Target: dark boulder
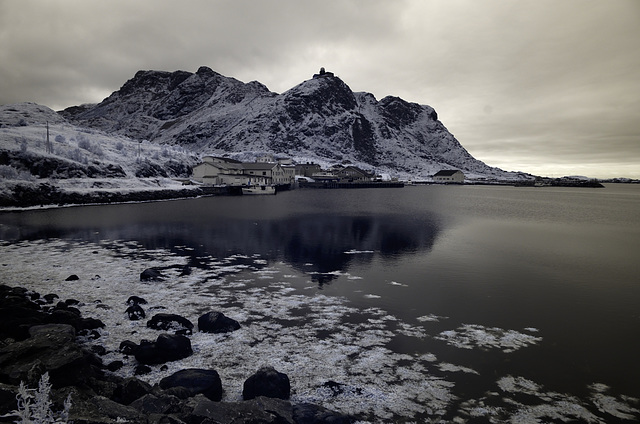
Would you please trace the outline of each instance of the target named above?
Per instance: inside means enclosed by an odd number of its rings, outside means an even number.
[[[56,299],[60,297],[56,294],[47,294],[41,297],[44,299],[45,299],[46,302],[52,304],[55,300]]]
[[[263,367],[245,381],[243,388],[243,399],[248,400],[253,399],[259,396],[288,400],[290,396],[290,382],[288,376],[275,370],[273,367]]]
[[[176,334],[191,334],[194,326],[192,322],[185,318],[176,314],[160,313],[153,316],[147,323],[147,327],[158,330],[169,331],[175,331]]]
[[[185,418],[185,422],[204,423],[235,424],[244,423],[277,424],[299,424],[294,421],[290,402],[280,399],[261,397],[242,402],[215,402],[208,399],[203,396],[196,396],[191,402],[192,407],[191,411]]]
[[[180,399],[174,396],[164,394],[158,395],[149,393],[132,402],[130,406],[135,409],[148,416],[152,414],[168,414],[179,411],[180,403],[181,403]]]
[[[113,361],[106,365],[106,369],[112,372],[113,372],[117,371],[123,367],[124,367],[124,362],[119,360],[115,360],[117,361]]]
[[[76,342],[74,328],[68,325],[51,324],[30,327],[31,337],[23,341],[10,344],[0,348],[0,380],[17,384],[21,381],[29,381],[33,380],[34,369],[38,369],[40,375],[48,370],[53,386],[65,386],[77,383],[93,375],[94,355],[84,351]]]
[[[78,396],[72,396],[72,407],[70,412],[69,421],[76,423],[90,423],[101,424],[122,422],[133,423],[147,423],[147,418],[145,415],[134,408],[117,402],[103,396],[94,396],[88,399],[78,398]]]
[[[201,393],[209,399],[215,401],[220,401],[223,393],[221,380],[219,375],[216,370],[194,369],[184,369],[162,379],[159,384],[162,389],[167,389],[175,387],[182,387],[188,390],[191,397]]]
[[[164,276],[162,274],[158,269],[154,268],[148,268],[143,271],[140,275],[140,281],[146,282],[149,281],[162,281],[164,280]]]
[[[119,344],[119,351],[124,354],[126,355],[133,354],[136,352],[139,347],[135,342],[127,340],[124,341]]]
[[[134,295],[129,297],[126,303],[130,306],[137,305],[147,304],[147,302],[145,299]]]
[[[32,326],[46,323],[47,315],[38,309],[35,309],[30,306],[25,307],[19,306],[0,307],[0,339],[10,338],[17,340],[26,340],[29,336],[29,328]]]
[[[135,352],[135,358],[142,364],[151,365],[164,363],[169,361],[173,361],[185,358],[193,354],[190,340],[186,337],[181,335],[161,334],[154,343],[145,343],[140,345]]]
[[[124,379],[120,384],[119,384],[114,392],[114,400],[125,405],[129,405],[134,401],[150,393],[152,389],[151,385],[134,377]]]
[[[209,312],[198,318],[198,325],[199,331],[209,333],[225,333],[237,330],[242,326],[235,320],[226,316],[220,312]]]
[[[79,280],[79,277],[75,274],[71,274],[64,280],[67,281],[75,281]]]
[[[104,328],[105,326],[103,322],[94,318],[82,318],[79,313],[79,309],[71,308],[65,306],[64,309],[54,309],[51,314],[47,315],[45,319],[45,322],[53,324],[65,324],[73,326],[79,333],[82,330],[94,330],[100,328]]]
[[[152,370],[149,366],[141,364],[141,365],[136,366],[134,370],[134,375],[144,375],[150,373]]]
[[[129,306],[126,310],[126,312],[130,320],[137,320],[144,319],[146,316],[144,309],[138,304],[136,304]]]
[[[325,423],[336,424],[350,424],[356,421],[354,417],[338,413],[327,409],[318,405],[306,403],[293,405],[293,418],[296,424],[321,424]]]

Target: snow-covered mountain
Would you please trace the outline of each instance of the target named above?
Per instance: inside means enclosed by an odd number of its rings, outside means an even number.
[[[281,94],[274,93],[258,82],[245,83],[219,74],[206,67],[201,67],[196,73],[155,71],[140,71],[120,88],[99,104],[71,107],[59,113],[75,124],[154,143],[184,146],[202,154],[226,155],[247,161],[265,153],[290,157],[299,162],[315,161],[323,165],[346,161],[370,170],[412,177],[426,177],[442,169],[460,168],[469,176],[481,176],[509,179],[522,178],[522,174],[502,171],[473,158],[439,120],[433,107],[408,102],[391,96],[378,100],[370,93],[353,92],[346,83],[331,73],[324,71]]]

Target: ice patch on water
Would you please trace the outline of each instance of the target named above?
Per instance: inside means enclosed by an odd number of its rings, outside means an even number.
[[[640,414],[640,410],[637,408],[630,405],[631,404],[637,405],[640,404],[640,400],[638,399],[626,396],[621,396],[620,399],[617,398],[608,394],[609,387],[599,382],[588,387],[592,390],[591,400],[598,409],[600,411],[620,419],[627,420],[635,420]]]
[[[438,368],[442,371],[447,372],[460,372],[479,375],[479,373],[471,368],[465,367],[443,362],[443,363],[438,364]]]
[[[364,298],[371,299],[378,299],[382,297],[379,295],[369,294],[367,294],[363,296]]]
[[[438,322],[444,319],[446,319],[449,317],[440,316],[433,314],[428,314],[430,315],[426,315],[418,317],[416,319],[421,322]]]
[[[477,348],[488,349],[490,348],[499,349],[506,353],[509,353],[524,347],[538,343],[542,338],[529,335],[512,330],[507,330],[495,327],[490,328],[475,324],[464,324],[456,330],[444,331],[434,338],[444,341],[450,345],[460,348],[469,349]]]
[[[394,286],[407,287],[409,286],[406,284],[400,283],[395,281],[391,281],[389,284]]]
[[[482,417],[492,423],[501,423],[506,422],[520,424],[551,422],[579,422],[604,424],[608,420],[600,418],[589,409],[589,405],[574,396],[544,390],[543,386],[523,377],[506,376],[497,381],[500,392],[488,392],[484,397],[463,402],[458,411],[459,415],[455,421],[466,421],[470,418],[478,418]]]
[[[352,255],[359,254],[371,254],[376,252],[372,250],[360,250],[352,249],[347,251],[346,251],[343,253]]]

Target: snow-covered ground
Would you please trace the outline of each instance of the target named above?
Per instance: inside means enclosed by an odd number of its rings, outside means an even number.
[[[378,307],[357,307],[345,297],[324,295],[311,280],[310,274],[296,270],[283,262],[270,263],[258,255],[233,255],[222,258],[206,256],[197,259],[203,265],[185,276],[179,276],[192,249],[178,245],[174,253],[164,250],[147,250],[135,242],[103,240],[95,243],[51,239],[42,241],[0,242],[0,280],[6,284],[26,287],[42,294],[55,293],[62,299],[73,298],[79,300],[83,315],[98,318],[107,325],[99,339],[85,342],[106,346],[105,363],[122,359],[126,364],[117,374],[131,376],[137,361],[118,352],[121,341],[155,340],[159,333],[146,327],[146,320],[130,321],[125,313],[128,296],[137,295],[147,300],[147,319],[157,312],[178,313],[196,324],[199,316],[210,311],[219,311],[241,323],[241,329],[229,334],[206,334],[195,331],[190,337],[194,352],[189,358],[168,363],[166,371],[159,365],[141,378],[153,384],[163,377],[183,368],[213,368],[220,373],[225,391],[224,400],[240,401],[243,381],[263,365],[270,365],[289,376],[292,386],[292,401],[317,403],[338,411],[357,414],[365,422],[462,422],[482,417],[489,422],[532,423],[548,420],[604,423],[610,418],[633,421],[640,417],[637,399],[609,394],[610,388],[597,383],[589,388],[591,395],[586,399],[549,391],[535,382],[519,376],[500,377],[479,398],[463,399],[457,394],[466,390],[457,387],[461,378],[476,378],[480,371],[453,363],[430,352],[398,353],[389,346],[392,339],[399,336],[419,340],[431,339],[460,349],[499,352],[503,355],[538,344],[545,337],[536,328],[504,329],[470,324],[437,333],[431,330],[434,322],[446,322],[448,318],[431,314],[406,322]],[[139,273],[150,267],[161,267],[166,278],[163,282],[140,282]],[[71,273],[80,276],[79,281],[64,281]],[[345,280],[358,279],[358,275],[347,275]]]
[[[97,130],[81,128],[68,123],[51,109],[32,103],[0,106],[0,152],[6,152],[9,164],[0,164],[0,191],[6,191],[16,184],[28,184],[47,183],[62,190],[82,193],[100,191],[122,192],[159,190],[184,188],[171,167],[192,166],[199,162],[198,155],[181,147],[160,145],[133,140],[123,136],[106,134]],[[72,168],[76,173],[96,169],[105,172],[115,171],[120,175],[113,177],[63,175],[63,168]],[[59,165],[60,170],[43,177],[36,175],[44,160],[49,160]],[[39,162],[30,169],[14,160],[17,155]],[[158,170],[164,170],[168,176],[157,175]],[[148,176],[135,176],[145,171]],[[49,136],[47,141],[47,123]]]

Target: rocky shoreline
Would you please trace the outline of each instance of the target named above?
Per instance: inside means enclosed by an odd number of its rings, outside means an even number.
[[[310,424],[315,423],[350,423],[356,421],[353,417],[334,412],[313,404],[296,404],[289,401],[290,383],[288,377],[271,367],[260,368],[244,382],[243,402],[221,402],[224,384],[214,369],[182,369],[152,385],[133,376],[122,377],[112,373],[119,368],[118,360],[105,365],[100,357],[107,352],[99,344],[89,348],[81,338],[99,339],[104,323],[99,320],[82,316],[74,299],[61,300],[54,294],[42,295],[24,288],[0,285],[0,416],[0,422],[14,422],[16,417],[10,414],[17,409],[16,398],[21,382],[34,389],[45,374],[50,378],[52,410],[61,412],[66,398],[71,395],[70,421],[79,424],[99,424],[128,422],[153,424],[268,423]],[[121,355],[133,355],[139,363],[136,373],[144,373],[146,364],[160,364],[188,356],[192,353],[189,336],[196,327],[183,317],[171,314],[157,314],[146,323],[151,328],[156,328],[160,333],[155,341],[137,344],[124,340],[120,346]],[[205,332],[233,332],[241,325],[219,312],[212,311],[199,318],[197,330]],[[127,313],[130,319],[145,319],[143,299],[132,296],[128,302]]]
[[[13,186],[10,190],[0,193],[0,207],[11,208],[22,208],[44,206],[56,206],[137,202],[144,202],[216,195],[231,195],[236,193],[224,188],[210,187],[191,187],[179,189],[168,189],[138,190],[120,191],[94,190],[90,192],[78,192],[63,190],[48,183],[22,183]]]

